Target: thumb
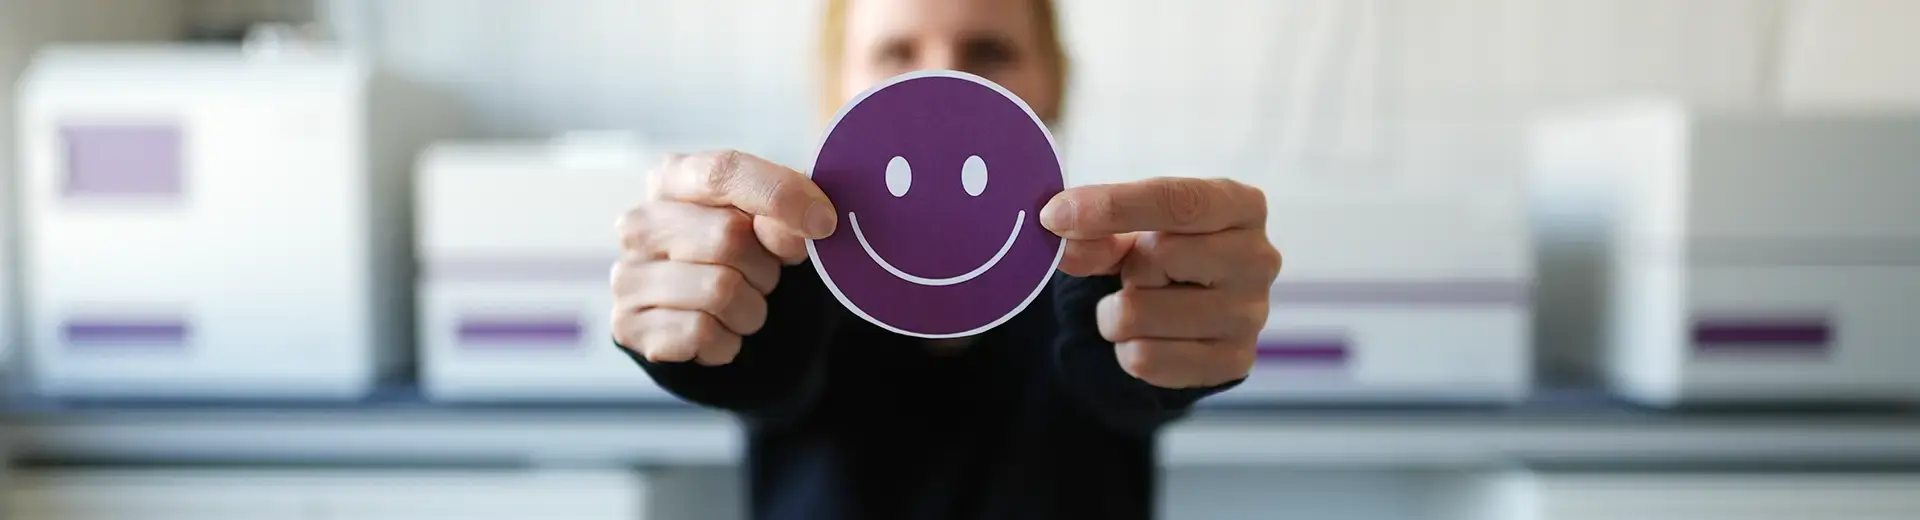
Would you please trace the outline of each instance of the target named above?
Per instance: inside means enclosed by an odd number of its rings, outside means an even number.
[[[776,219],[763,216],[753,216],[753,229],[760,246],[778,258],[786,265],[796,265],[807,259],[806,239],[800,231],[796,230]]]

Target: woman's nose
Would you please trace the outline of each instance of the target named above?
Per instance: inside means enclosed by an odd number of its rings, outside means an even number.
[[[959,70],[964,65],[957,47],[952,45],[941,45],[929,50],[923,53],[919,69],[934,69]]]

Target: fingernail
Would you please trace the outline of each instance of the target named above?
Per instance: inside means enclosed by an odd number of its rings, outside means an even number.
[[[1040,216],[1043,226],[1057,233],[1063,233],[1072,230],[1074,217],[1077,203],[1070,199],[1056,199],[1053,203],[1046,205],[1043,209]]]
[[[810,238],[818,239],[827,237],[834,231],[837,221],[837,216],[831,206],[824,202],[817,202],[809,207],[805,216],[806,231]]]

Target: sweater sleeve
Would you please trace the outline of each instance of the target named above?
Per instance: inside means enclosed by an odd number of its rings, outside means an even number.
[[[768,296],[768,317],[761,330],[743,338],[741,349],[732,364],[711,367],[692,362],[662,363],[651,362],[633,350],[618,345],[665,391],[688,402],[735,413],[750,421],[761,422],[785,420],[810,408],[819,393],[826,347],[834,327],[833,300],[811,265],[803,264],[783,268],[779,285]]]
[[[1058,325],[1054,348],[1056,371],[1065,387],[1094,415],[1116,428],[1137,433],[1151,433],[1168,423],[1184,417],[1193,404],[1206,397],[1233,388],[1245,379],[1207,388],[1173,389],[1154,386],[1127,373],[1120,367],[1114,344],[1102,337],[1098,329],[1096,308],[1100,299],[1121,289],[1121,281],[1116,277],[1077,278],[1057,273],[1053,281],[1055,313]]]

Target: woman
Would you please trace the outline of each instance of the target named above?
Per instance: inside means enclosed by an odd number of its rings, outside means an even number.
[[[1199,399],[1230,387],[1247,375],[1281,258],[1266,239],[1264,195],[1230,180],[1166,179],[1070,189],[1048,202],[1041,223],[1068,240],[1060,271],[1043,295],[1017,317],[985,334],[961,340],[926,341],[888,333],[844,311],[808,264],[804,240],[831,235],[838,224],[831,201],[801,173],[743,153],[726,151],[672,157],[650,176],[650,198],[622,217],[619,230],[626,257],[613,270],[615,338],[662,387],[688,401],[737,413],[749,428],[747,460],[753,518],[992,518],[1148,518],[1154,510],[1154,434]],[[1047,0],[830,0],[823,35],[825,114],[874,83],[917,69],[962,69],[1004,85],[1050,122],[1060,117],[1067,66]]]

